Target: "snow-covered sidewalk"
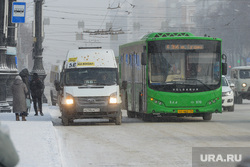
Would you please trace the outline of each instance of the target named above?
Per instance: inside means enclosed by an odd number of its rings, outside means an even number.
[[[19,155],[20,160],[17,167],[61,167],[62,165],[60,157],[60,152],[58,146],[55,130],[51,121],[51,117],[49,111],[49,107],[44,105],[44,116],[34,116],[34,112],[33,110],[30,112],[28,117],[26,117],[27,121],[15,121],[15,115],[12,113],[0,113],[0,121],[1,125],[9,129],[10,136],[12,140]]]

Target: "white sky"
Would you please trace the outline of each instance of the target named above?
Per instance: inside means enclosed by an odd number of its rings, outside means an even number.
[[[140,34],[137,34],[139,38],[148,33],[154,31],[159,31],[160,24],[162,20],[166,19],[164,14],[159,13],[158,6],[154,4],[159,1],[145,0],[145,4],[141,4],[141,1],[137,0],[93,0],[89,1],[83,0],[44,0],[43,9],[43,18],[45,19],[50,18],[50,25],[44,25],[45,38],[42,45],[44,49],[43,52],[43,63],[46,73],[48,74],[52,64],[62,63],[68,50],[72,49],[76,49],[80,46],[99,46],[106,48],[116,49],[114,53],[118,54],[119,45],[118,44],[112,47],[109,45],[118,43],[115,41],[111,41],[109,35],[90,36],[84,32],[83,36],[84,40],[78,41],[76,39],[76,33],[81,33],[83,30],[78,28],[78,22],[83,20],[85,25],[84,30],[90,30],[92,31],[106,29],[106,23],[109,22],[116,24],[114,28],[119,29],[121,28],[125,31],[126,35],[119,35],[119,42],[124,43],[128,42],[127,36],[133,31],[133,22],[126,23],[129,17],[133,17],[128,13],[132,11],[141,17],[137,21],[144,22],[148,22],[142,26],[141,25]],[[26,2],[27,9],[26,20],[26,24],[31,24],[34,20],[34,0],[17,0],[20,2]],[[117,7],[120,2],[120,9],[114,10],[106,9],[109,7]],[[132,10],[132,3],[140,3],[140,6],[138,5]],[[118,15],[123,16],[125,17],[118,17]],[[161,11],[165,9],[161,7]],[[46,81],[50,78],[46,77]],[[161,0],[163,3],[165,0]],[[120,22],[125,24],[119,24]],[[157,24],[153,23],[157,22]]]
[[[76,33],[81,33],[83,30],[78,28],[78,21],[84,21],[85,26],[84,30],[89,30],[92,31],[106,29],[106,22],[112,22],[121,21],[119,17],[116,18],[117,14],[122,15],[129,16],[128,14],[132,9],[131,5],[132,5],[133,0],[93,0],[89,1],[79,0],[45,0],[45,3],[43,5],[43,18],[45,19],[50,18],[50,25],[44,25],[45,38],[42,44],[44,48],[43,55],[44,66],[45,70],[49,70],[51,65],[63,60],[68,50],[72,49],[76,49],[80,46],[101,46],[104,48],[110,48],[110,36],[106,35],[98,36],[93,36],[89,37],[89,34],[83,34],[84,40],[80,41],[76,41]],[[27,11],[26,20],[27,24],[31,24],[34,19],[34,0],[18,0],[21,2],[26,2],[27,6]],[[117,10],[112,10],[106,8],[110,7],[117,7],[120,2],[120,8]],[[114,28],[123,30],[129,28],[121,25]],[[126,39],[123,39],[122,35],[119,35],[119,41],[127,42]],[[147,10],[141,11],[137,5],[135,12],[147,12]],[[145,7],[150,7],[151,4]],[[131,30],[134,27],[130,27]]]

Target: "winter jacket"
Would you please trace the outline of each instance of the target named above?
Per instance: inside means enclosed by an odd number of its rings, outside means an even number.
[[[33,77],[31,81],[30,82],[30,88],[32,97],[41,97],[43,95],[44,89],[44,85],[42,81],[37,77]]]
[[[13,102],[13,112],[15,113],[19,113],[26,112],[27,108],[26,103],[26,99],[28,91],[27,87],[26,86],[21,79],[19,80],[20,79],[15,79],[13,84],[12,86]]]
[[[0,167],[12,167],[16,166],[19,161],[19,157],[15,148],[10,138],[10,137],[6,131],[0,126]]]

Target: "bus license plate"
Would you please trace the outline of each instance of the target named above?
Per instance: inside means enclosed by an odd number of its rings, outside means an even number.
[[[193,110],[178,110],[178,113],[184,114],[185,113],[193,113]]]
[[[85,108],[84,107],[83,112],[100,112],[100,108]]]

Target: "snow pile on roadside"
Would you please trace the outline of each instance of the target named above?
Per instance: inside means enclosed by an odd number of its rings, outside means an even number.
[[[48,106],[44,106],[44,116],[35,116],[32,111],[27,118],[27,121],[15,121],[15,115],[12,113],[0,113],[0,121],[1,125],[5,127],[7,126],[9,129],[10,136],[14,144],[19,155],[20,160],[17,166],[18,167],[60,167],[62,166],[55,130],[51,121],[50,115],[48,111],[49,110]]]

